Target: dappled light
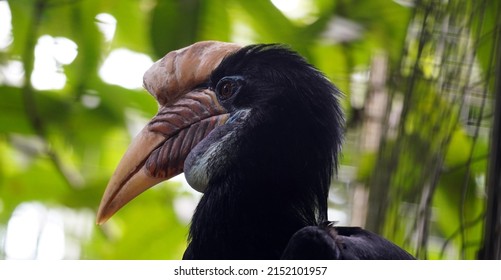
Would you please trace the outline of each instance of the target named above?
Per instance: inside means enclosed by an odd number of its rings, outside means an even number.
[[[39,38],[35,48],[35,58],[34,69],[30,80],[34,88],[38,90],[61,89],[66,85],[66,77],[62,66],[71,64],[78,54],[77,45],[72,41],[63,37],[54,38],[49,35],[44,35]]]
[[[12,36],[12,22],[11,24],[12,17],[8,4],[9,3],[5,1],[1,1],[3,2],[0,2],[0,49],[5,49],[12,44],[13,39]]]
[[[112,51],[104,61],[102,66],[99,71],[100,76],[105,82],[130,89],[136,89],[141,88],[143,83],[142,76],[146,70],[150,67],[153,62],[147,55],[133,52],[126,49],[117,49]]]
[[[31,202],[27,202],[19,205],[14,211],[7,225],[5,238],[4,242],[5,246],[5,259],[30,259],[47,260],[70,259],[79,259],[82,243],[88,241],[91,236],[94,215],[92,211],[83,209],[77,211],[67,208],[54,208],[50,209],[39,203]]]

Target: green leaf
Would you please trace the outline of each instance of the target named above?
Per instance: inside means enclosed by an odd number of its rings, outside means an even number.
[[[29,134],[33,134],[34,132],[30,123],[26,116],[23,102],[21,94],[21,89],[12,87],[4,86],[0,86],[0,97],[2,101],[0,104],[0,133],[12,133]]]
[[[165,0],[167,1],[158,1],[151,14],[150,37],[156,57],[162,57],[168,52],[177,49],[185,47],[192,44],[197,41],[199,26],[199,17],[202,12],[202,8],[201,1],[197,0],[181,1]]]
[[[28,34],[28,30],[30,29],[33,19],[32,17],[34,8],[34,0],[17,0],[8,2],[11,11],[12,17],[12,31],[14,39],[13,43],[10,47],[10,52],[9,52],[12,57],[19,56],[23,55],[24,53],[28,38],[32,34]]]

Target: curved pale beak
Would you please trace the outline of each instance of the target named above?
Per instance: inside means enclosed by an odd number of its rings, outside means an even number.
[[[124,155],[109,182],[102,198],[97,215],[97,223],[101,225],[126,204],[145,190],[161,182],[169,179],[183,172],[184,162],[190,151],[215,128],[225,123],[228,118],[227,112],[218,102],[214,92],[206,88],[195,89],[209,78],[211,73],[225,56],[239,48],[237,45],[218,42],[201,42],[181,50],[169,53],[164,58],[153,65],[145,74],[145,86],[152,95],[156,98],[160,105],[159,111],[135,138]]]
[[[214,128],[225,123],[228,118],[226,111],[217,101],[213,92],[208,90],[200,90],[189,93],[175,103],[167,107],[162,107],[157,114],[141,132],[136,136],[118,165],[107,186],[100,205],[97,216],[97,223],[101,224],[108,220],[111,216],[131,200],[149,188],[161,182],[169,179],[183,172],[184,162],[191,149],[209,134]]]

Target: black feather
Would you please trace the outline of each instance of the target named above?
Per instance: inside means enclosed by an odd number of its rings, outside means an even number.
[[[405,259],[413,259],[413,256],[389,241],[373,233],[358,227],[334,227],[330,226],[310,226],[302,229],[294,234],[283,254],[281,259],[318,259],[353,260],[382,260]]]

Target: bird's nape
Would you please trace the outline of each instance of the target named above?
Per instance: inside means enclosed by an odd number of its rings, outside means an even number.
[[[276,259],[280,258],[369,259],[413,258],[404,251],[383,238],[361,229],[327,226],[327,198],[332,175],[336,168],[343,133],[343,117],[338,100],[340,93],[326,77],[295,52],[281,45],[254,45],[243,47],[232,44],[211,41],[198,43],[168,54],[145,73],[145,87],[160,103],[159,111],[132,143],[109,183],[98,212],[98,223],[104,222],[129,201],[148,188],[183,171],[190,185],[197,190],[204,193],[193,216],[189,236],[189,245],[183,257],[189,259]]]

